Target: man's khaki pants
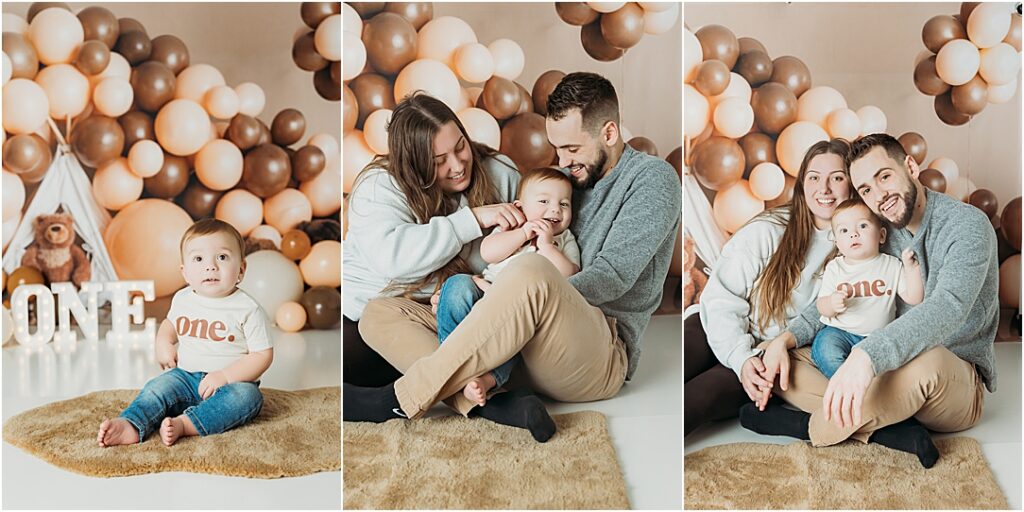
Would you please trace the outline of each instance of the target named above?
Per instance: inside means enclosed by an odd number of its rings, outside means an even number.
[[[459,392],[470,381],[521,353],[525,372],[533,389],[559,401],[578,402],[606,399],[616,395],[623,384],[628,364],[624,345],[617,335],[614,320],[607,319],[599,308],[591,306],[548,260],[536,254],[518,256],[502,272],[483,297],[449,337],[439,346],[436,329],[436,318],[429,306],[401,298],[378,298],[368,304],[359,322],[360,332],[368,345],[405,374],[394,385],[401,408],[411,419],[421,416],[438,400],[452,397],[447,403],[465,416],[476,405]]]
[[[983,382],[972,364],[961,359],[943,346],[938,346],[922,353],[898,369],[875,376],[868,388],[863,400],[860,424],[840,428],[834,422],[826,420],[822,407],[828,380],[812,362],[810,346],[790,350],[791,369],[788,390],[783,392],[776,381],[773,392],[789,403],[811,414],[809,433],[813,446],[829,446],[850,438],[866,443],[875,430],[914,417],[928,429],[941,432],[957,432],[972,427],[981,418],[984,399]]]

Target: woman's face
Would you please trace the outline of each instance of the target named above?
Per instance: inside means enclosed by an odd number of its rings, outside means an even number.
[[[434,138],[433,147],[433,154],[435,166],[435,183],[445,193],[450,194],[461,193],[469,187],[472,176],[472,168],[473,158],[469,140],[464,137],[455,122],[451,121],[441,126]]]
[[[836,206],[850,197],[850,188],[843,166],[843,160],[839,155],[828,153],[823,153],[812,158],[808,166],[803,180],[804,198],[811,212],[818,230],[828,228]]]

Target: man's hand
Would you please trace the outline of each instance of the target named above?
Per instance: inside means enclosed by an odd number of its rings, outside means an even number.
[[[781,390],[788,390],[790,366],[790,361],[788,352],[791,342],[795,345],[795,339],[792,334],[786,331],[771,341],[762,357],[765,369],[761,376],[766,380],[773,383],[776,377],[779,377]],[[763,393],[762,399],[756,403],[762,412],[771,393]]]
[[[760,357],[756,356],[752,356],[745,361],[742,367],[741,372],[740,379],[744,389],[751,401],[755,403],[762,399],[767,402],[765,395],[770,395],[770,390],[773,384],[762,377],[765,367]]]
[[[204,400],[213,395],[216,390],[228,383],[227,378],[223,371],[218,371],[209,373],[201,379],[198,389],[200,396]]]
[[[907,248],[901,252],[901,260],[905,268],[910,269],[917,269],[920,265],[918,261],[914,252],[911,249]]]
[[[847,307],[845,302],[848,297],[848,291],[838,291],[829,297],[830,305],[833,309],[837,315],[841,313],[846,311]]]
[[[866,390],[875,376],[871,360],[867,353],[855,346],[847,359],[839,368],[829,381],[827,388],[823,397],[823,409],[826,419],[831,421],[841,428],[861,424],[861,409]]]
[[[164,342],[158,342],[156,345],[156,357],[162,370],[173,368],[177,367],[177,346],[178,345]]]

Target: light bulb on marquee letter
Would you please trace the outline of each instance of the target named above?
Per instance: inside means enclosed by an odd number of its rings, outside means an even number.
[[[108,340],[121,341],[143,341],[155,338],[155,319],[144,317],[144,302],[155,300],[154,281],[116,281],[106,283],[104,290],[109,293],[112,305],[111,310],[111,328],[107,335]],[[143,297],[134,297],[129,301],[130,293],[134,291],[142,291]],[[131,330],[130,325],[144,323],[145,327],[141,330]]]
[[[48,343],[55,333],[55,322],[52,313],[54,306],[53,295],[47,287],[39,284],[24,284],[16,288],[11,298],[11,303],[14,320],[14,334],[17,341],[22,345],[30,347],[40,347]],[[29,333],[28,301],[33,295],[36,299],[37,323],[37,329],[35,333]]]
[[[75,319],[85,338],[89,340],[98,340],[99,334],[97,296],[103,288],[103,284],[98,282],[83,282],[81,288],[81,292],[77,291],[72,283],[65,282],[51,284],[52,291],[60,298],[57,306],[58,329],[54,336],[54,342],[67,342],[71,343],[77,341],[77,332],[71,328],[71,319],[72,314]],[[80,294],[86,296],[87,306],[82,301]]]

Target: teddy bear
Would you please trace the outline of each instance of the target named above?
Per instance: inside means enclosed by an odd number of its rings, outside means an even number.
[[[698,303],[701,292],[707,285],[707,276],[699,269],[695,268],[697,259],[695,253],[695,244],[689,233],[684,236],[683,267],[683,310],[693,304]]]
[[[72,216],[63,212],[52,214],[39,214],[34,221],[34,241],[28,248],[22,258],[21,265],[39,270],[50,283],[70,281],[77,287],[91,278],[91,265],[84,251],[75,244],[75,235]]]

